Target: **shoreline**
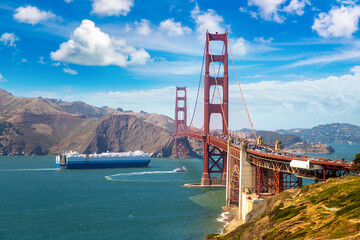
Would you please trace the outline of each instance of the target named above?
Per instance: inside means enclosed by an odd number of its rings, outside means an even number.
[[[238,219],[238,212],[237,214],[238,209],[234,207],[230,207],[222,206],[223,212],[217,220],[219,222],[225,223],[224,224],[219,234],[222,235],[226,234],[232,231],[244,223],[242,219]]]

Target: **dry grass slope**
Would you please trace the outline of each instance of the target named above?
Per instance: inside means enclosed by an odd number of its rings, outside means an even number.
[[[274,239],[360,239],[360,176],[329,179],[326,183],[312,184],[304,187],[301,191],[296,194],[295,190],[289,190],[292,194],[272,197],[278,200],[270,198],[263,203],[272,201],[268,208],[260,215],[226,235],[208,235],[206,239],[265,239],[269,240]]]

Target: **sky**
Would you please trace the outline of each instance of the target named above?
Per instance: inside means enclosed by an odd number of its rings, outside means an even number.
[[[201,73],[206,31],[223,33],[227,31],[236,71],[229,59],[230,111],[229,127],[234,130],[249,126],[246,119],[236,76],[238,76],[252,121],[256,129],[270,130],[296,128],[307,128],[322,124],[338,122],[360,125],[360,46],[359,35],[360,2],[356,0],[273,0],[193,0],[189,1],[171,0],[148,1],[144,0],[1,0],[0,5],[0,87],[16,96],[56,98],[66,101],[82,101],[99,107],[106,106],[128,110],[152,112],[174,117],[175,86],[187,86],[189,113],[193,111]],[[211,42],[214,54],[221,54],[221,45]],[[196,115],[202,115],[202,88]]]

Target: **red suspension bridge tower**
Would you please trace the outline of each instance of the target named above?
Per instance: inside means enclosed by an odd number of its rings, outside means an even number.
[[[206,36],[205,65],[204,88],[204,143],[203,147],[204,159],[204,169],[201,184],[204,185],[225,185],[226,181],[226,157],[227,153],[214,146],[210,145],[209,142],[208,136],[210,132],[210,120],[212,114],[221,114],[222,124],[222,135],[229,136],[228,121],[228,56],[227,49],[228,51],[227,32],[220,34],[211,34],[207,31]],[[224,41],[224,54],[220,55],[212,55],[210,41]],[[210,101],[210,90],[213,85],[220,99],[220,104],[215,104]],[[219,77],[216,74],[214,64],[216,62],[223,64],[223,75]],[[213,72],[213,76],[210,76],[210,71]],[[222,176],[216,178],[216,174]],[[222,95],[220,92],[222,89]]]
[[[176,87],[176,93],[175,112],[174,133],[175,142],[174,145],[174,157],[176,158],[181,157],[186,158],[187,156],[187,151],[186,144],[187,146],[187,141],[186,137],[179,137],[178,135],[179,133],[187,130],[187,100],[186,87]]]

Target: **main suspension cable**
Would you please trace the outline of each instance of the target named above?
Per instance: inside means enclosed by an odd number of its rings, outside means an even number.
[[[237,81],[241,94],[246,111],[247,115],[251,125],[253,133],[255,137],[255,142],[257,138],[256,133],[253,126],[249,113],[247,107],[244,97],[239,80],[235,66],[234,60],[231,49],[230,44],[230,42],[228,38],[228,35],[226,35],[228,43],[231,56],[234,69],[236,75]]]
[[[189,127],[190,126],[191,128],[193,121],[197,105],[199,94],[200,89],[201,85],[202,74],[203,72],[204,64],[205,56],[205,52],[206,46],[204,46],[203,56],[202,65],[200,77],[199,82],[197,93],[196,100],[194,107],[193,113]]]

